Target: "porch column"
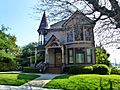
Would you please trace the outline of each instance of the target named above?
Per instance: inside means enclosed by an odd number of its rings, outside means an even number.
[[[64,61],[64,48],[63,45],[61,49],[62,51],[62,63],[66,63]]]
[[[35,65],[37,62],[37,48],[35,48]]]
[[[48,63],[48,48],[46,48],[45,51],[45,63]]]

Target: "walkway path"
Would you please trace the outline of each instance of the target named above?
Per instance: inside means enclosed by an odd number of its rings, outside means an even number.
[[[16,86],[4,85],[0,85],[0,90],[59,90],[57,89],[53,89],[41,88],[46,84],[52,79],[55,77],[61,75],[59,74],[37,74],[41,76],[37,78],[21,86]],[[13,73],[15,73],[14,71]],[[4,73],[5,73],[5,72],[4,71]]]
[[[52,79],[55,77],[61,75],[59,74],[40,74],[40,77],[37,78],[23,85],[25,86],[29,86],[42,87],[46,84]]]

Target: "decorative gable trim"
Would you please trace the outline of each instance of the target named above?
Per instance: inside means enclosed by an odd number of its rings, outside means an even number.
[[[86,17],[86,20],[92,24],[95,24],[92,22],[94,21],[89,18],[84,14],[78,10],[76,12],[71,15],[68,19],[68,20],[65,21],[62,26],[64,27],[64,26],[68,24],[70,20],[74,18],[74,17],[77,13]]]
[[[56,38],[53,34],[50,39],[48,41],[45,46],[46,47],[52,48],[61,47],[61,43],[58,38]]]

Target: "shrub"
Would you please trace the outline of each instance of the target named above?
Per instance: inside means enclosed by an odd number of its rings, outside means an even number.
[[[71,66],[69,70],[69,74],[91,74],[93,71],[93,67],[91,66]]]
[[[80,72],[80,67],[76,66],[72,66],[69,68],[69,72],[67,73],[72,74],[79,74]]]
[[[0,71],[12,71],[17,70],[17,66],[14,62],[6,63],[0,62]]]
[[[70,68],[71,67],[64,67],[63,69],[63,73],[68,73]]]
[[[83,69],[83,73],[86,74],[92,74],[93,72],[93,67],[91,66],[84,66]]]
[[[120,75],[120,69],[119,69],[116,67],[112,67],[111,70],[111,74],[116,74]]]
[[[93,65],[93,73],[96,74],[102,74],[103,75],[110,74],[110,70],[108,66],[103,64],[97,64]]]
[[[24,67],[23,70],[23,72],[28,73],[38,73],[39,72],[39,68],[28,67]]]
[[[112,67],[111,70],[111,74],[118,74],[118,70],[117,67]]]

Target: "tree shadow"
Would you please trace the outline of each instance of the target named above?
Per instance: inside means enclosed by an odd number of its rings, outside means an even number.
[[[54,79],[68,79],[72,76],[75,76],[71,74],[67,74],[69,75],[63,75],[55,77]]]

